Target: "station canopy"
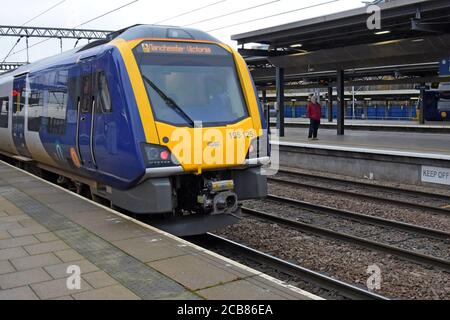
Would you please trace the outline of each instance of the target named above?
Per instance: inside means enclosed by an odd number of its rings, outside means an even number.
[[[367,23],[373,12],[369,12],[367,7],[360,8],[339,13],[232,36],[233,40],[237,41],[243,54],[251,68],[255,79],[261,84],[274,79],[275,73],[273,66],[285,68],[286,80],[294,75],[305,76],[317,75],[330,76],[330,71],[339,70],[357,72],[361,75],[380,75],[386,70],[400,70],[420,75],[437,75],[439,60],[450,57],[450,0],[395,0],[378,4],[381,10],[381,29],[369,29]],[[256,44],[266,45],[261,48],[248,48],[248,44]]]

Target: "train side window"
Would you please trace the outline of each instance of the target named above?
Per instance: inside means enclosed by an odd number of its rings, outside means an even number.
[[[13,114],[16,115],[21,114],[24,108],[25,104],[25,93],[26,93],[24,89],[22,89],[19,91],[15,90],[13,96],[14,103]]]
[[[39,132],[41,127],[44,103],[43,95],[43,91],[32,91],[29,98],[28,122],[28,130],[34,132]]]
[[[81,112],[84,113],[90,113],[92,108],[92,97],[91,93],[92,85],[92,75],[84,75],[82,79],[82,85]]]
[[[109,88],[106,76],[104,72],[100,72],[98,76],[98,93],[97,97],[98,105],[98,112],[100,112],[100,110],[104,113],[111,113],[112,111],[112,104],[110,95]]]
[[[8,126],[8,121],[9,103],[9,98],[7,97],[0,97],[0,128],[7,128]]]
[[[68,96],[66,91],[56,91],[49,91],[48,104],[47,103],[48,117],[48,132],[53,134],[62,135],[65,133],[66,120],[67,102]]]

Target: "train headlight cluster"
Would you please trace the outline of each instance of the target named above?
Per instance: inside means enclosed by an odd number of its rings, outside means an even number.
[[[165,147],[158,145],[154,145],[142,143],[142,150],[147,167],[167,167],[174,166],[178,165],[178,161],[176,161],[169,150]]]

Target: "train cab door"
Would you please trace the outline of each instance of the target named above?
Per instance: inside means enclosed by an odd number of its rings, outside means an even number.
[[[90,170],[96,170],[97,166],[94,147],[94,130],[95,120],[94,113],[96,85],[95,77],[93,73],[93,69],[92,60],[85,60],[81,62],[81,68],[82,70],[80,78],[81,83],[80,86],[80,91],[78,99],[78,119],[77,142],[81,163],[84,168]]]
[[[13,82],[12,103],[12,133],[13,141],[15,145],[16,149],[20,155],[31,159],[31,155],[29,152],[26,144],[25,135],[25,129],[26,111],[27,96],[29,91],[28,74],[20,75],[15,77]]]

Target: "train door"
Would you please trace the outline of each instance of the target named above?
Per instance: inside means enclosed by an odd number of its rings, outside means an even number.
[[[27,96],[29,91],[28,84],[28,74],[24,75],[20,75],[15,77],[13,83],[13,90],[12,94],[13,98],[12,117],[12,131],[13,141],[20,156],[31,158],[30,154],[27,147],[25,137],[25,125]]]
[[[96,85],[93,72],[92,60],[88,60],[81,62],[82,71],[80,79],[81,83],[80,88],[80,94],[78,100],[78,119],[77,142],[82,164],[85,169],[92,170],[96,170],[97,166],[95,157],[94,144],[94,128],[95,122],[94,113]]]

